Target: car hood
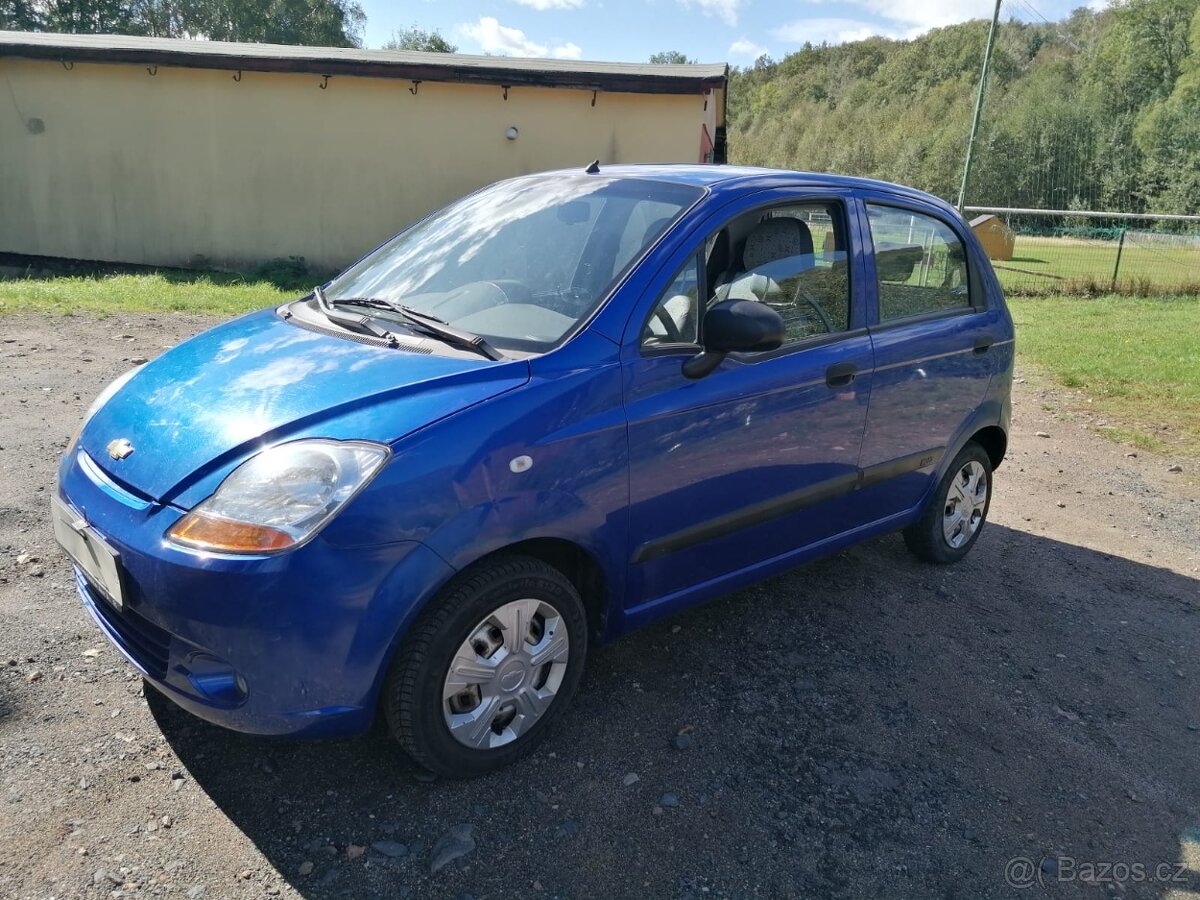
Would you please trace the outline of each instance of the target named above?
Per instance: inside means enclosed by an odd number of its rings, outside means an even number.
[[[291,325],[268,309],[238,319],[193,337],[144,366],[89,420],[80,437],[80,447],[117,482],[152,500],[189,507],[208,495],[231,469],[264,446],[304,437],[371,440],[389,444],[426,425],[529,381],[529,367],[525,361],[501,361],[417,353],[368,345]],[[112,441],[125,438],[134,450],[123,459],[113,459],[107,449]]]

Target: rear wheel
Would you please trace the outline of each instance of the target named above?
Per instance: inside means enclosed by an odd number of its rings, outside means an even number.
[[[920,520],[903,531],[906,544],[913,553],[925,561],[940,564],[955,563],[968,553],[981,532],[990,506],[992,483],[991,459],[980,445],[970,441],[960,452],[943,477]]]
[[[583,604],[574,586],[556,569],[532,557],[506,556],[485,563],[452,582],[430,606],[401,645],[385,685],[382,701],[391,733],[419,764],[439,774],[457,778],[479,775],[511,763],[532,750],[541,741],[576,691],[586,654],[587,634]]]

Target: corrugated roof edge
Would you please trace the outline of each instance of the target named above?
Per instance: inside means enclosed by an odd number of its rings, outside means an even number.
[[[479,56],[417,52],[171,39],[113,35],[82,35],[0,31],[0,55],[74,62],[123,63],[213,69],[394,78],[418,81],[492,84],[502,86],[529,85],[640,93],[690,94],[725,88],[728,76],[728,64],[663,65]]]

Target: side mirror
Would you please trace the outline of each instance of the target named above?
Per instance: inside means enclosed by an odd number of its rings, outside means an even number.
[[[779,348],[785,339],[785,324],[779,313],[764,303],[750,300],[728,300],[717,304],[708,310],[703,319],[703,352],[684,363],[683,374],[688,378],[699,379],[711,373],[730,352],[764,352]]]

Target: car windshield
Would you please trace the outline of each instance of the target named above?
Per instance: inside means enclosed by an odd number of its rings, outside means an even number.
[[[499,348],[541,352],[554,346],[593,312],[626,270],[703,193],[696,187],[666,182],[587,175],[531,176],[495,184],[446,207],[391,240],[340,275],[324,292],[330,304],[367,299],[399,304],[484,338]],[[405,326],[405,318],[380,307],[371,314]]]

